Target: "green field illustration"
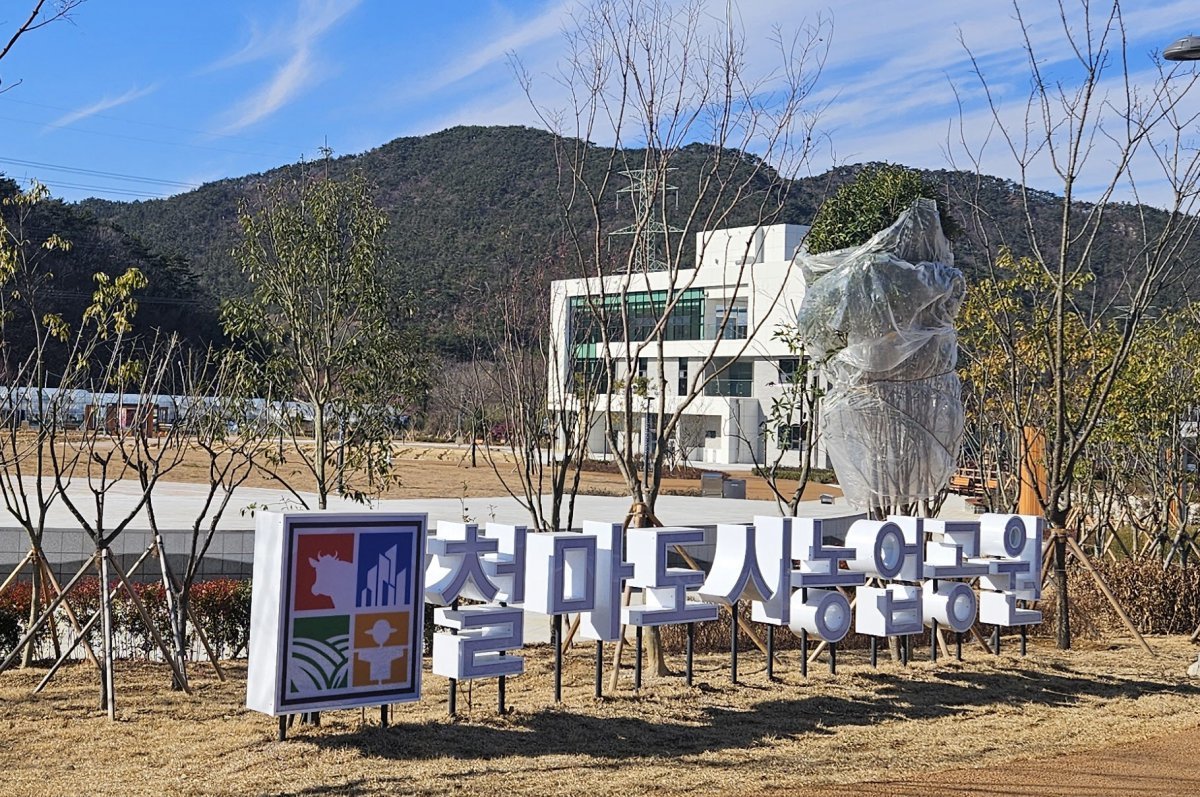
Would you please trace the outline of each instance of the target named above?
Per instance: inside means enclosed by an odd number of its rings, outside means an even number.
[[[294,623],[288,662],[288,689],[290,694],[298,695],[345,689],[349,681],[349,617],[344,615],[297,619]]]

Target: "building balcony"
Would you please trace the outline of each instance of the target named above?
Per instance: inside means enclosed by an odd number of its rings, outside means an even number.
[[[753,379],[730,379],[716,378],[705,387],[704,395],[712,397],[738,397],[747,398],[752,396]]]

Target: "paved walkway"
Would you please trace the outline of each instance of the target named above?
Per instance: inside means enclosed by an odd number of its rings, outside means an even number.
[[[330,510],[356,512],[371,508],[395,512],[424,512],[429,514],[431,526],[440,520],[529,524],[529,513],[511,496],[459,498],[386,499],[366,505],[331,497]],[[756,515],[778,516],[780,512],[773,501],[663,495],[659,497],[656,508],[659,519],[666,525],[707,525],[748,522]],[[155,512],[161,529],[189,529],[208,490],[205,484],[164,482],[159,484],[154,495]],[[302,508],[291,495],[281,489],[243,488],[236,492],[221,521],[221,530],[254,529],[253,510],[259,508],[278,510]],[[580,495],[576,500],[575,525],[585,520],[622,522],[631,505],[629,497]],[[142,496],[140,490],[134,482],[117,482],[106,496],[106,525],[113,526],[132,511]],[[801,515],[823,518],[844,517],[856,512],[841,499],[828,506],[815,501],[801,504]],[[52,506],[47,527],[63,529],[78,528],[78,522],[61,501]],[[134,529],[148,529],[149,525],[144,507],[129,526]],[[77,483],[70,492],[81,504],[91,501],[86,489]],[[316,495],[304,494],[311,506],[316,504]],[[0,528],[13,526],[0,520]]]
[[[1187,731],[1148,739],[1140,742],[1072,754],[1014,761],[1003,767],[949,770],[909,778],[827,786],[810,792],[815,797],[838,797],[853,795],[925,796],[932,795],[1036,795],[1040,797],[1071,797],[1075,795],[1200,795],[1200,772],[1196,765],[1196,752],[1200,747],[1200,726]]]

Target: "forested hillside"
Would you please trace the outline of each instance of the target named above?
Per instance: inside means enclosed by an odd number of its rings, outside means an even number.
[[[572,275],[563,260],[558,176],[550,133],[522,127],[456,127],[430,136],[401,138],[360,155],[335,158],[327,163],[296,164],[266,173],[219,181],[168,199],[126,202],[89,199],[76,206],[59,204],[47,228],[57,225],[79,244],[62,276],[64,291],[81,291],[91,272],[142,263],[150,276],[151,289],[142,320],[176,324],[182,310],[201,323],[189,325],[197,335],[212,334],[219,299],[244,292],[246,284],[231,255],[237,236],[238,207],[254,207],[260,185],[308,169],[329,169],[334,176],[360,170],[376,188],[377,200],[391,218],[390,241],[396,265],[391,287],[399,294],[412,293],[430,342],[445,354],[465,354],[491,293],[516,286],[530,292],[543,292],[547,279]],[[1018,186],[1009,181],[953,172],[928,172],[928,176],[944,187],[955,216],[963,219],[963,235],[955,242],[960,264],[970,276],[980,244],[967,217],[974,202],[989,223],[991,241],[1008,240],[1020,254],[1024,219]],[[857,167],[849,166],[792,183],[779,222],[809,223],[823,197],[850,177]],[[1136,207],[1109,206],[1109,221],[1094,253],[1113,269],[1125,268],[1137,246]],[[680,207],[688,207],[706,150],[695,144],[674,159]],[[1061,201],[1043,193],[1032,206],[1035,225],[1057,225]],[[755,221],[755,201],[731,213],[729,226]],[[627,223],[626,206],[608,209],[613,229]],[[629,152],[629,162],[638,162],[638,152]]]
[[[336,158],[327,166],[334,175],[359,170],[376,186],[377,199],[391,217],[390,242],[397,266],[392,285],[396,291],[415,295],[436,346],[446,352],[462,350],[462,339],[475,325],[473,318],[490,292],[513,282],[512,275],[524,272],[542,274],[540,280],[520,282],[525,290],[540,291],[549,277],[572,276],[561,263],[561,213],[552,135],[543,131],[517,127],[458,127],[429,136],[398,139],[361,155]],[[244,291],[245,283],[230,256],[237,234],[237,208],[256,202],[256,188],[264,182],[295,174],[297,169],[325,169],[324,163],[292,166],[258,175],[216,182],[170,199],[129,202],[89,200],[81,205],[97,217],[144,239],[159,251],[188,259],[204,287],[217,297]],[[686,206],[705,153],[698,147],[676,159],[682,168],[671,178],[679,187],[679,201]],[[817,204],[797,193],[781,221],[801,223],[809,219]],[[755,220],[752,200],[730,217],[740,224]],[[610,208],[613,229],[629,222],[621,207]],[[637,162],[638,153],[629,152],[630,162]]]
[[[77,206],[55,201],[39,202],[25,214],[8,202],[20,189],[15,182],[0,177],[0,210],[8,228],[7,245],[15,239],[31,242],[25,249],[41,261],[41,277],[37,286],[7,285],[2,309],[6,312],[4,341],[6,365],[23,360],[31,327],[30,310],[38,314],[59,313],[70,323],[77,323],[96,286],[94,276],[97,272],[115,276],[130,268],[139,268],[147,277],[149,286],[138,294],[139,309],[134,322],[139,329],[176,332],[198,343],[220,336],[216,300],[197,277],[186,254],[166,254],[166,247],[152,247],[135,235],[128,234]],[[47,249],[41,245],[53,234],[69,243],[68,248]],[[55,368],[60,354],[50,349],[51,369]],[[30,308],[28,294],[36,294],[36,305]]]

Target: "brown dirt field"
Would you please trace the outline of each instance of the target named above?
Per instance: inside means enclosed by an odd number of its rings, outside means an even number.
[[[794,655],[784,653],[775,685],[766,681],[761,655],[747,651],[741,657],[742,685],[732,686],[725,656],[698,656],[696,686],[688,689],[681,678],[649,678],[640,695],[632,693],[628,671],[619,694],[599,701],[592,697],[592,648],[578,645],[567,656],[563,706],[552,703],[551,657],[546,647],[526,649],[526,675],[509,680],[510,715],[496,715],[494,681],[462,689],[458,721],[446,717],[446,680],[426,674],[423,702],[396,707],[392,727],[380,729],[376,710],[327,712],[320,728],[297,726],[286,743],[274,742],[275,721],[243,709],[245,663],[233,663],[231,681],[218,683],[207,667],[196,667],[194,696],[169,692],[163,666],[121,662],[117,669],[119,722],[111,723],[96,708],[97,674],[84,663],[67,669],[41,696],[28,693],[40,670],[0,673],[0,792],[16,795],[79,793],[162,794],[656,794],[792,792],[818,794],[1196,794],[1193,745],[1200,737],[1200,684],[1182,675],[1196,648],[1181,638],[1155,638],[1153,659],[1125,641],[1063,653],[1038,642],[1024,660],[1010,651],[997,658],[969,648],[965,662],[867,665],[863,654],[845,651],[835,677],[819,666],[802,679]]]

